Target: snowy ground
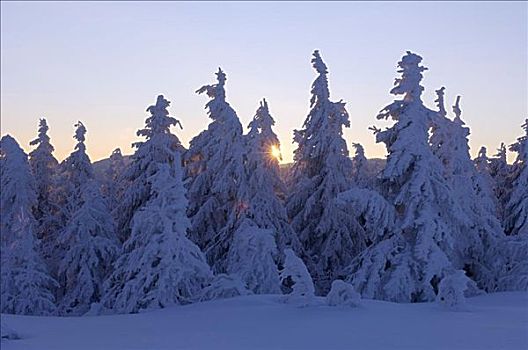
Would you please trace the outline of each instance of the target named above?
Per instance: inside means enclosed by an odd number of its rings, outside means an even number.
[[[469,299],[465,311],[446,311],[433,304],[398,304],[376,301],[364,301],[360,308],[337,308],[323,305],[301,308],[279,303],[278,296],[250,296],[203,303],[131,315],[94,316],[73,318],[41,317],[2,315],[2,323],[18,332],[22,338],[18,340],[2,340],[2,350],[19,349],[59,350],[104,349],[281,349],[421,349],[479,349],[528,349],[528,293],[498,293]]]

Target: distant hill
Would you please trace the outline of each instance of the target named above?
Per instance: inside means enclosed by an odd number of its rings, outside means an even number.
[[[382,158],[371,158],[373,159],[368,159],[368,164],[369,170],[371,174],[377,174],[382,171],[385,167],[386,163],[386,159]]]
[[[386,159],[380,158],[371,158],[373,159],[368,159],[368,164],[369,172],[374,175],[378,173],[384,168],[386,163]],[[293,164],[294,163],[287,163],[285,164],[280,164],[280,168],[281,176],[285,176]]]
[[[100,160],[93,163],[94,170],[96,179],[101,180],[104,178],[104,175],[110,164],[109,158],[105,158]],[[386,163],[386,159],[378,158],[368,159],[369,172],[374,176],[381,171],[384,167]],[[285,178],[293,163],[288,163],[284,164],[280,164],[280,172],[282,177]],[[132,160],[130,155],[123,156],[126,165]]]
[[[96,179],[100,181],[104,178],[106,172],[110,165],[110,161],[109,158],[105,158],[94,162],[93,164],[94,174]],[[129,155],[124,155],[123,157],[126,165],[131,162],[131,156]]]

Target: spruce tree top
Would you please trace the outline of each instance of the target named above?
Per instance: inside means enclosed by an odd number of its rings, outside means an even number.
[[[311,61],[314,68],[319,74],[313,83],[311,91],[312,95],[310,102],[311,104],[311,109],[303,125],[303,129],[299,130],[294,130],[294,142],[298,144],[297,148],[294,152],[295,168],[303,169],[301,172],[307,176],[312,177],[319,173],[321,166],[334,166],[337,164],[329,164],[342,157],[348,158],[348,151],[346,143],[342,137],[342,127],[350,127],[349,115],[345,108],[345,102],[341,101],[337,102],[330,101],[327,75],[328,71],[326,66],[321,57],[318,50],[315,50]],[[345,168],[350,166],[349,161],[339,167]],[[302,164],[309,160],[312,161],[312,164]],[[294,168],[294,174],[299,172]]]
[[[485,146],[481,146],[481,148],[479,150],[478,155],[476,159],[476,161],[481,160],[488,160],[487,152],[487,148]]]
[[[422,72],[428,69],[420,65],[422,57],[408,51],[398,64],[401,77],[395,79],[395,86],[390,92],[395,95],[404,95],[403,99],[396,100],[382,109],[376,119],[386,119],[390,118],[398,122],[394,126],[383,131],[375,128],[376,142],[384,142],[390,154],[387,160],[387,165],[381,177],[387,180],[402,176],[409,170],[416,159],[431,161],[428,131],[433,121],[437,121],[441,117],[439,112],[431,110],[425,107],[421,99],[421,94],[424,89],[420,84],[423,77]],[[443,90],[439,89],[437,102],[443,105]],[[435,167],[441,165],[436,163]]]
[[[452,108],[455,115],[454,119],[453,120],[454,125],[458,126],[459,128],[454,130],[456,133],[460,133],[466,140],[463,144],[464,150],[467,153],[469,153],[469,147],[467,143],[467,138],[470,134],[470,132],[469,128],[465,126],[466,124],[461,118],[462,111],[460,107],[460,102],[461,96],[457,96],[455,103]],[[484,149],[484,155],[486,152],[484,147]]]
[[[41,118],[39,122],[38,137],[30,142],[30,145],[38,145],[38,148],[43,147],[45,147],[47,151],[51,152],[50,153],[54,151],[54,147],[50,144],[50,138],[47,134],[49,128],[47,124],[47,122],[45,118]]]
[[[509,149],[514,152],[518,153],[518,157],[517,160],[519,161],[528,162],[528,118],[527,118],[522,126],[522,127],[525,131],[525,135],[522,136],[518,138],[516,143],[512,144]]]
[[[208,96],[215,100],[221,101],[225,101],[225,90],[224,86],[227,79],[225,74],[219,66],[216,74],[218,83],[211,85],[205,85],[196,91],[199,94],[206,92]]]
[[[461,96],[457,96],[455,104],[452,108],[455,115],[454,121],[456,122],[458,121],[462,122],[461,121],[460,117],[462,112],[459,105]]]
[[[444,102],[444,95],[445,87],[442,87],[438,90],[436,90],[437,97],[438,98],[434,101],[437,102],[437,106],[439,110],[439,114],[443,117],[446,117],[447,113]]]
[[[406,54],[398,64],[399,70],[396,72],[401,73],[401,77],[395,79],[394,87],[389,93],[396,95],[404,95],[403,100],[396,100],[381,110],[376,119],[387,119],[391,116],[393,120],[398,120],[402,116],[409,106],[415,106],[419,108],[425,108],[420,97],[424,89],[420,84],[423,77],[422,72],[428,69],[420,65],[422,58],[408,50]],[[379,132],[379,130],[375,130],[378,142],[384,139],[390,140],[391,136],[391,132]],[[428,115],[438,115],[438,112],[427,110]],[[443,103],[441,96],[439,103]],[[444,93],[441,88],[440,93]]]
[[[158,95],[155,105],[150,106],[145,110],[151,113],[151,116],[146,119],[145,124],[145,128],[137,131],[137,136],[144,136],[148,141],[156,135],[170,134],[170,127],[178,125],[182,128],[181,123],[176,118],[169,116],[168,108],[170,104],[170,101],[166,100],[163,95]],[[144,142],[133,143],[133,147],[138,147]]]
[[[27,160],[27,156],[21,148],[17,142],[11,135],[7,134],[0,139],[0,160],[5,161],[12,159],[18,161],[24,158]]]
[[[111,160],[117,160],[123,158],[122,153],[120,148],[117,148],[113,150],[109,158]]]
[[[428,69],[428,68],[421,66],[422,57],[407,50],[406,54],[398,64],[399,70],[397,71],[403,75],[399,78],[396,78],[394,83],[395,87],[390,91],[391,94],[398,95],[404,95],[404,101],[408,102],[417,101],[421,101],[421,95],[424,89],[420,84],[423,77],[422,72]]]
[[[507,153],[506,146],[504,142],[501,142],[500,146],[497,150],[497,152],[494,156],[497,160],[504,164],[505,163],[507,163]]]
[[[311,89],[312,97],[310,103],[312,108],[315,104],[322,103],[329,99],[330,95],[328,85],[328,80],[327,76],[328,70],[326,65],[323,61],[320,55],[318,50],[315,50],[311,61],[313,66],[319,75],[316,79],[312,85],[312,91]]]
[[[75,182],[75,186],[83,186],[86,180],[94,177],[90,159],[86,153],[86,145],[84,144],[85,140],[86,128],[82,122],[78,121],[75,125],[76,129],[73,138],[78,141],[73,151],[68,158],[65,159],[62,165],[64,170],[69,171],[71,176],[70,180]]]
[[[272,132],[272,127],[275,123],[274,119],[270,114],[267,102],[265,98],[260,102],[260,106],[257,110],[255,115],[253,119],[248,126],[250,130],[247,135],[260,134],[258,133],[264,134],[268,134]]]
[[[365,158],[365,154],[364,147],[359,143],[353,143],[352,146],[354,147],[355,151],[355,157],[364,158]]]
[[[225,74],[220,67],[217,73],[215,73],[217,77],[217,83],[210,85],[204,85],[195,92],[199,94],[206,93],[211,99],[206,105],[206,109],[208,109],[208,116],[215,121],[229,124],[234,123],[229,126],[235,128],[234,132],[240,134],[242,133],[242,128],[235,112],[226,101],[225,84],[227,79]]]
[[[85,152],[86,148],[85,143],[84,145],[85,139],[86,129],[82,122],[78,121],[75,125],[76,129],[74,137],[78,142],[76,146],[75,145],[75,149],[81,151],[81,152]]]

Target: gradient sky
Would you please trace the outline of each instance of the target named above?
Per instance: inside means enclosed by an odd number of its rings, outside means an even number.
[[[36,134],[39,116],[47,117],[56,157],[62,159],[72,151],[74,123],[81,119],[87,127],[87,148],[92,160],[106,158],[116,146],[130,155],[132,142],[138,140],[135,133],[147,116],[145,110],[162,93],[171,101],[170,113],[181,120],[185,130],[173,129],[185,145],[209,123],[204,106],[208,98],[193,92],[202,85],[214,82],[214,73],[220,65],[227,74],[227,97],[245,127],[251,120],[261,98],[266,96],[276,123],[275,130],[281,140],[284,162],[293,159],[292,130],[301,127],[309,108],[310,86],[316,75],[310,64],[312,50],[319,49],[329,69],[331,99],[346,101],[352,127],[344,132],[350,150],[352,142],[363,143],[368,157],[384,157],[385,147],[376,143],[368,125],[383,127],[392,123],[375,120],[376,113],[394,98],[388,93],[397,74],[395,66],[407,49],[424,57],[423,64],[429,68],[424,79],[426,105],[434,107],[434,90],[445,85],[449,112],[456,95],[461,94],[462,117],[471,128],[470,141],[472,156],[485,144],[492,155],[502,140],[510,145],[522,132],[520,126],[528,114],[527,66],[528,62],[528,8],[526,2],[288,2],[237,2],[225,3],[203,2],[84,2],[1,2],[1,133],[13,135],[26,150]]]

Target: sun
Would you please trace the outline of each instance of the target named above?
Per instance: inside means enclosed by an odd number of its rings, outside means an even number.
[[[282,156],[279,147],[278,147],[275,145],[274,144],[271,148],[271,152],[270,152],[273,157],[280,161],[282,160]]]

